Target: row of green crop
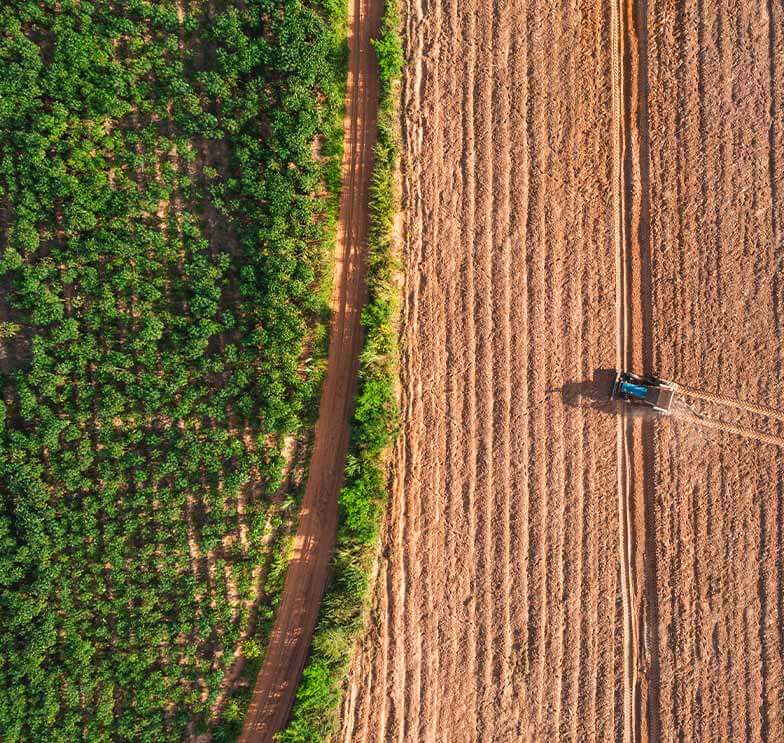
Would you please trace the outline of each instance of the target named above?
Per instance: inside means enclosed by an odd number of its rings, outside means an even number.
[[[395,279],[397,263],[393,240],[393,220],[396,208],[396,99],[403,58],[397,0],[387,0],[381,32],[374,45],[380,69],[379,127],[370,199],[369,271],[369,301],[361,316],[366,333],[360,366],[359,389],[352,427],[352,444],[346,467],[346,483],[340,495],[341,516],[330,583],[325,594],[310,652],[287,728],[278,737],[287,743],[308,743],[327,739],[336,729],[338,707],[345,683],[352,651],[366,620],[379,528],[385,505],[387,457],[399,424],[396,398],[398,289]]]
[[[228,0],[220,5],[162,0],[15,0],[0,6],[0,270],[5,358],[0,383],[0,725],[2,741],[180,741],[189,725],[204,726],[233,652],[249,622],[261,562],[266,526],[284,516],[272,498],[282,478],[282,437],[301,431],[319,382],[315,368],[302,365],[303,352],[326,313],[323,290],[324,252],[334,226],[334,187],[339,156],[344,30],[338,9],[300,0]],[[323,161],[313,153],[320,139]]]

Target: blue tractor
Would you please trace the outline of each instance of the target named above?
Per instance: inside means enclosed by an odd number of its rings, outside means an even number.
[[[621,370],[616,376],[611,393],[611,400],[621,400],[630,404],[648,406],[660,414],[669,415],[676,393],[676,387],[671,383],[653,376],[642,376]]]

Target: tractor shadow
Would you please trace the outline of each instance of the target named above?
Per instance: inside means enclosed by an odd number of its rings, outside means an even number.
[[[563,402],[570,407],[581,409],[590,408],[609,415],[616,415],[623,409],[628,417],[634,417],[649,418],[655,415],[651,410],[642,406],[632,406],[617,400],[611,400],[610,396],[617,372],[614,368],[609,369],[603,368],[594,370],[592,378],[587,380],[566,382],[562,387],[557,388],[561,395]]]

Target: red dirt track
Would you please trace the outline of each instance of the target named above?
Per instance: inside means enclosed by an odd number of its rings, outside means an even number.
[[[362,338],[360,313],[366,297],[368,214],[368,197],[373,165],[373,146],[376,140],[378,92],[378,68],[370,40],[379,29],[383,0],[351,0],[349,10],[349,69],[345,121],[345,148],[333,295],[333,317],[331,326],[327,376],[323,388],[311,462],[292,556],[269,644],[239,742],[244,743],[272,742],[274,734],[285,727],[307,655],[329,569],[329,562],[334,545],[338,511],[338,496],[342,485]]]
[[[395,450],[390,501],[369,628],[354,660],[341,712],[340,741],[784,740],[784,399],[783,395],[784,149],[784,11],[780,4],[657,0],[553,3],[548,0],[407,0],[403,121],[404,297],[401,377],[403,432]],[[685,404],[670,418],[640,417],[605,402],[614,370],[620,366],[659,374],[682,385]]]

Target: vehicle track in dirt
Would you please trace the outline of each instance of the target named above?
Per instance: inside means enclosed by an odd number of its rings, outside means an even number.
[[[378,94],[378,66],[370,41],[379,31],[384,0],[349,0],[349,71],[344,124],[345,146],[339,220],[336,246],[328,368],[323,387],[309,471],[292,555],[268,647],[239,740],[243,743],[271,742],[275,733],[285,727],[306,659],[328,575],[338,518],[338,496],[342,486],[363,333],[359,318],[367,293],[368,198],[373,166],[373,147],[376,140]]]
[[[726,407],[730,407],[748,413],[752,413],[779,421],[784,422],[784,412],[771,407],[748,401],[705,391],[694,388],[678,385],[678,390],[682,392],[687,399],[692,398],[713,403]]]
[[[649,223],[649,144],[647,102],[647,1],[613,0],[610,13],[613,30],[614,167],[617,268],[618,337],[617,368],[652,374],[653,329]],[[658,740],[658,614],[656,594],[656,569],[653,473],[655,454],[652,418],[628,415],[623,405],[617,415],[617,459],[620,536],[619,540],[625,636],[624,695],[625,702],[624,741]]]
[[[626,206],[632,195],[626,156],[630,121],[626,88],[628,57],[625,52],[627,44],[627,19],[623,0],[612,0],[610,7],[610,34],[613,113],[612,124],[614,242],[616,274],[616,369],[631,368],[631,336],[629,330],[630,307],[628,269],[630,244],[627,238]],[[636,595],[637,583],[634,571],[635,538],[632,484],[630,473],[630,448],[633,444],[631,422],[623,408],[618,411],[616,423],[616,439],[620,580],[623,611],[623,707],[623,743],[629,743],[636,738],[639,709],[639,691],[637,669],[638,644],[637,605]]]

